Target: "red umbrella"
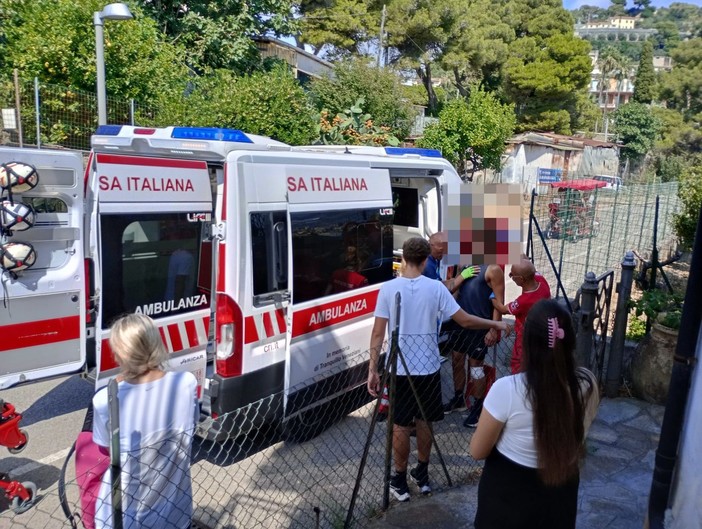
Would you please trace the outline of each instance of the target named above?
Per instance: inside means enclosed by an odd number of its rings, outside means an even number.
[[[581,191],[590,191],[596,188],[601,188],[607,186],[606,182],[592,179],[578,179],[580,180],[575,180],[550,183],[551,187],[561,189],[573,189]]]

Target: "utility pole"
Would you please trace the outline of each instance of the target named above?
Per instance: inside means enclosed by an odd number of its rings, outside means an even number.
[[[383,4],[383,8],[382,10],[380,27],[379,38],[379,43],[377,63],[377,67],[380,68],[384,66],[383,56],[384,40],[384,28],[386,16],[386,6],[387,5]]]

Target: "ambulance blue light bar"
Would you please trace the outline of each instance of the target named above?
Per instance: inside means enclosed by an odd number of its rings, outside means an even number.
[[[385,151],[387,155],[400,156],[408,154],[417,155],[427,157],[438,158],[442,158],[442,155],[440,151],[433,149],[418,148],[404,147],[385,147]]]
[[[190,127],[177,127],[173,129],[171,137],[175,139],[200,140],[211,140],[246,143],[254,143],[251,139],[245,135],[242,131],[234,129],[212,128]]]
[[[122,125],[100,125],[97,129],[95,135],[113,136],[118,136],[122,128]]]

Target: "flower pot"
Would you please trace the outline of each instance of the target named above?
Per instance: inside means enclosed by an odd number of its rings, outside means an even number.
[[[632,361],[631,370],[632,383],[635,395],[649,402],[665,404],[667,398],[673,362],[678,336],[678,330],[666,327],[658,323],[653,323],[650,334],[641,343]]]

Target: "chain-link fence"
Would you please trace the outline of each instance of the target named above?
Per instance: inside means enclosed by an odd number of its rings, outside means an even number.
[[[216,419],[227,425],[228,439],[221,442],[205,441],[198,437],[193,441],[191,473],[194,527],[254,527],[312,528],[362,527],[382,512],[385,478],[387,421],[380,414],[374,424],[373,417],[379,399],[372,399],[367,392],[368,354],[365,362],[340,368],[337,388],[326,388],[322,380],[312,380],[288,392],[287,398],[325,402],[322,406],[306,410],[279,425],[265,425],[260,418],[271,416],[271,407],[283,405],[286,397],[282,392]],[[442,420],[434,423],[435,446],[432,450],[429,477],[434,492],[455,483],[476,482],[481,465],[469,456],[468,450],[472,429],[464,427],[465,415],[458,410],[444,416],[443,409],[425,411],[433,416],[438,413]],[[0,527],[33,528],[71,527],[61,508],[56,485],[40,487],[37,503],[24,513],[17,515],[0,504]],[[455,395],[450,348],[473,349],[453,338],[450,347],[442,345],[443,359],[432,358],[429,367],[440,363],[442,402],[447,402]],[[85,467],[78,480],[73,459],[67,465],[65,496],[69,511],[85,518],[78,483],[85,480]],[[485,363],[495,366],[498,377],[509,373],[509,363],[514,337],[509,336],[487,351]],[[166,489],[132,491],[128,487],[122,492],[125,514],[134,498],[147,498],[151,493],[159,501],[177,500],[188,487],[177,482],[166,498]],[[164,471],[149,467],[149,457],[155,452],[149,447],[140,454],[129,454],[140,463],[129,465],[133,472],[138,468],[140,481],[151,483],[162,478]],[[411,336],[403,342],[407,346],[433,339],[425,336]],[[410,470],[417,464],[417,455],[413,440],[409,463]],[[361,478],[357,481],[366,443],[368,448]],[[341,396],[324,401],[321,394],[333,395],[336,391],[344,391]],[[419,490],[410,482],[411,496],[420,496]],[[470,377],[466,362],[466,377]],[[352,497],[355,506],[350,510]]]
[[[9,123],[3,123],[0,132],[0,145],[40,147],[66,148],[86,151],[90,149],[90,138],[97,126],[97,99],[94,93],[71,89],[61,86],[43,83],[35,79],[30,81],[22,80],[16,85],[11,81],[0,81],[0,109],[16,109],[17,94],[19,94],[20,123],[14,123],[11,128]],[[107,97],[107,122],[113,124],[126,124],[137,125],[143,123],[158,124],[157,112],[147,105],[140,104],[135,101]]]
[[[653,248],[656,205],[658,199],[657,246],[662,260],[676,251],[676,236],[673,228],[674,216],[680,209],[677,182],[620,186],[612,188],[578,189],[540,186],[537,195],[533,197],[532,216],[536,223],[532,222],[530,232],[533,242],[533,257],[538,270],[549,280],[555,295],[558,276],[568,298],[573,298],[588,271],[594,271],[599,274],[608,269],[618,269],[621,260],[627,250],[634,250],[644,259],[649,258]],[[558,295],[563,296],[564,292],[559,289]]]

